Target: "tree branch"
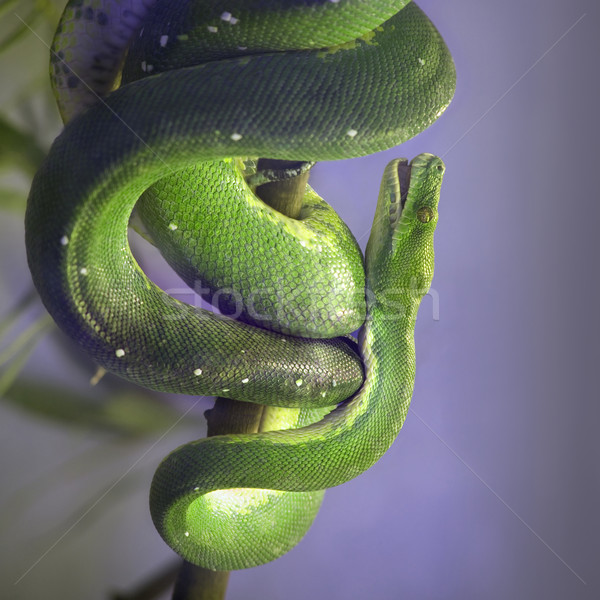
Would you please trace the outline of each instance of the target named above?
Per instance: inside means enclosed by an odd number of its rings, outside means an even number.
[[[261,405],[238,401],[226,398],[218,397],[213,408],[205,412],[208,428],[207,437],[229,433],[258,433],[265,407]],[[173,600],[224,600],[229,572],[213,571],[184,562],[175,585]],[[285,215],[294,218],[299,217],[305,190],[309,176],[309,170],[305,170],[301,174],[276,181],[265,183],[257,187],[256,194],[266,203]],[[270,170],[276,172],[291,171],[299,166],[297,162],[268,159],[259,159],[258,170]]]

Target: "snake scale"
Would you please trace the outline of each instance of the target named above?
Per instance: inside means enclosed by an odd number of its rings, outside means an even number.
[[[298,543],[312,522],[325,489],[350,480],[374,464],[391,445],[406,417],[415,375],[413,331],[419,304],[433,276],[433,237],[444,164],[430,154],[392,161],[386,168],[364,263],[355,239],[333,210],[308,186],[299,220],[289,219],[262,203],[255,194],[256,181],[268,175],[256,168],[258,156],[304,163],[361,156],[393,147],[428,127],[446,108],[454,94],[455,74],[452,59],[436,28],[415,4],[406,0],[181,0],[161,3],[154,0],[71,0],[65,9],[52,45],[51,78],[65,126],[33,181],[26,214],[26,240],[30,273],[45,305],[59,326],[105,369],[148,388],[176,393],[218,395],[271,406],[258,434],[230,434],[194,441],[175,450],[158,467],[149,493],[152,518],[163,539],[186,560],[214,570],[243,569],[275,559]],[[131,254],[126,235],[135,204],[147,234],[182,278],[225,314],[203,310],[175,300],[150,282]],[[347,334],[362,326],[357,347]]]

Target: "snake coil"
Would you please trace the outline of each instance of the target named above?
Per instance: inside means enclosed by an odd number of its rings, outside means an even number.
[[[238,0],[158,2],[154,0],[71,0],[67,5],[53,43],[51,78],[65,127],[33,181],[26,216],[26,241],[31,274],[45,305],[60,327],[104,368],[141,385],[162,391],[223,396],[269,405],[260,433],[218,436],[186,444],[169,455],[157,469],[150,492],[151,515],[161,535],[185,560],[216,570],[243,569],[275,559],[298,543],[312,522],[326,488],[346,482],[374,464],[392,443],[406,417],[414,379],[413,329],[418,306],[433,276],[433,235],[444,165],[430,154],[390,162],[385,171],[366,259],[366,280],[359,246],[335,212],[308,187],[299,220],[288,219],[262,203],[254,193],[256,157],[307,162],[355,157],[393,147],[428,127],[446,108],[454,93],[455,75],[451,57],[437,30],[416,5],[405,0]],[[237,320],[179,303],[149,281],[132,257],[127,240],[128,219],[136,205],[149,237],[187,284]],[[345,335],[360,327],[359,353]]]

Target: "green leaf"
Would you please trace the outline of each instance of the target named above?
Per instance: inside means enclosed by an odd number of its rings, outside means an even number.
[[[45,152],[39,145],[33,134],[21,131],[2,116],[0,116],[0,166],[5,167],[19,167],[29,174],[33,175],[37,170],[45,156]]]
[[[3,395],[4,399],[17,407],[40,417],[68,425],[90,429],[102,429],[130,437],[148,435],[166,430],[174,425],[181,417],[180,413],[152,393],[124,390],[99,399],[91,393],[79,392],[69,388],[45,382],[36,382],[23,378],[18,378]],[[204,417],[187,415],[186,421],[204,425]]]
[[[9,189],[4,189],[0,188],[0,211],[2,211],[23,214],[25,210],[26,206],[27,193],[24,191]]]

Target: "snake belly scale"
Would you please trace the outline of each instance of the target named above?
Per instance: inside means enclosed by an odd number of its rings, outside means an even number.
[[[364,264],[355,239],[332,209],[308,187],[300,220],[289,220],[257,200],[247,172],[256,157],[307,162],[355,157],[392,147],[424,130],[446,109],[455,89],[454,63],[436,29],[414,3],[385,1],[295,2],[262,1],[200,2],[71,1],[67,5],[53,44],[52,79],[65,127],[33,181],[26,216],[26,240],[30,272],[45,305],[60,327],[104,368],[148,388],[178,393],[220,395],[282,408],[260,434],[219,436],[187,444],[170,454],[157,469],[150,492],[151,517],[165,541],[188,561],[216,570],[247,568],[276,558],[298,543],[315,516],[324,489],[346,482],[371,466],[389,448],[405,419],[414,379],[413,329],[420,300],[429,287],[433,271],[433,238],[444,163],[430,154],[391,162],[385,172]],[[183,279],[195,288],[201,282],[207,296],[218,295],[239,319],[235,320],[178,302],[150,282],[131,255],[127,239],[128,221],[139,197],[138,210],[151,239]],[[358,347],[347,336],[363,322]]]

